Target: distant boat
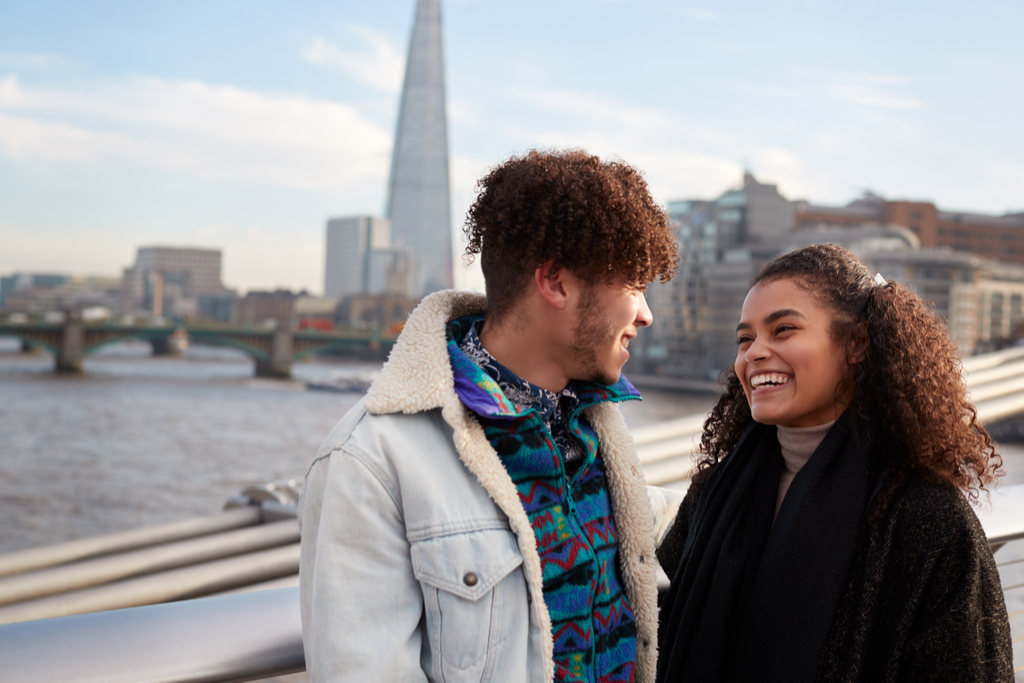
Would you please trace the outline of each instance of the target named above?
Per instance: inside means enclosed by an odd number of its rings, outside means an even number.
[[[369,388],[372,382],[360,379],[333,379],[328,381],[316,382],[307,382],[307,388],[311,390],[352,393],[365,393]]]
[[[179,354],[187,349],[189,345],[189,338],[185,329],[178,327],[168,340],[171,351],[174,354]]]

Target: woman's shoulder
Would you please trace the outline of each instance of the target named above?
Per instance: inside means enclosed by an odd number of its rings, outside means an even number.
[[[883,525],[894,537],[907,537],[916,541],[925,538],[933,539],[938,545],[961,544],[966,541],[976,544],[986,543],[983,529],[977,516],[963,493],[949,485],[929,482],[915,473],[894,495],[888,504]]]

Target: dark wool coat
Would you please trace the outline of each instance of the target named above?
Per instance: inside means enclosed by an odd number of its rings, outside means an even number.
[[[895,494],[881,520],[872,525],[862,524],[846,585],[832,621],[815,678],[818,682],[1012,681],[1012,650],[1008,620],[998,573],[980,523],[963,496],[954,489],[931,484],[914,477]],[[670,577],[678,564],[702,488],[695,482],[682,503],[675,524],[658,551],[658,559]],[[672,643],[663,643],[663,656]]]

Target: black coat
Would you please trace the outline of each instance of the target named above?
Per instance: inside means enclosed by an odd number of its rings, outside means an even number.
[[[880,520],[873,524],[862,522],[845,586],[832,619],[814,680],[823,682],[942,681],[1013,681],[1012,652],[1009,626],[999,576],[980,523],[963,496],[955,490],[913,478],[894,495]],[[681,505],[675,524],[658,552],[658,559],[670,577],[678,564],[702,488],[694,483]],[[662,657],[673,643],[662,643]]]

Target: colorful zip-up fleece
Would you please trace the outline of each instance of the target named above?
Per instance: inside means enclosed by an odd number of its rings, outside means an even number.
[[[477,331],[481,316],[469,316],[453,320],[447,325],[448,350],[454,374],[455,390],[462,402],[475,413],[513,481],[535,533],[543,574],[543,597],[551,617],[554,645],[555,680],[568,682],[605,683],[634,681],[636,653],[636,623],[620,578],[617,537],[603,464],[596,434],[581,416],[581,410],[599,403],[639,399],[639,394],[623,375],[612,387],[574,380],[560,395],[529,384],[496,361],[479,343]]]

